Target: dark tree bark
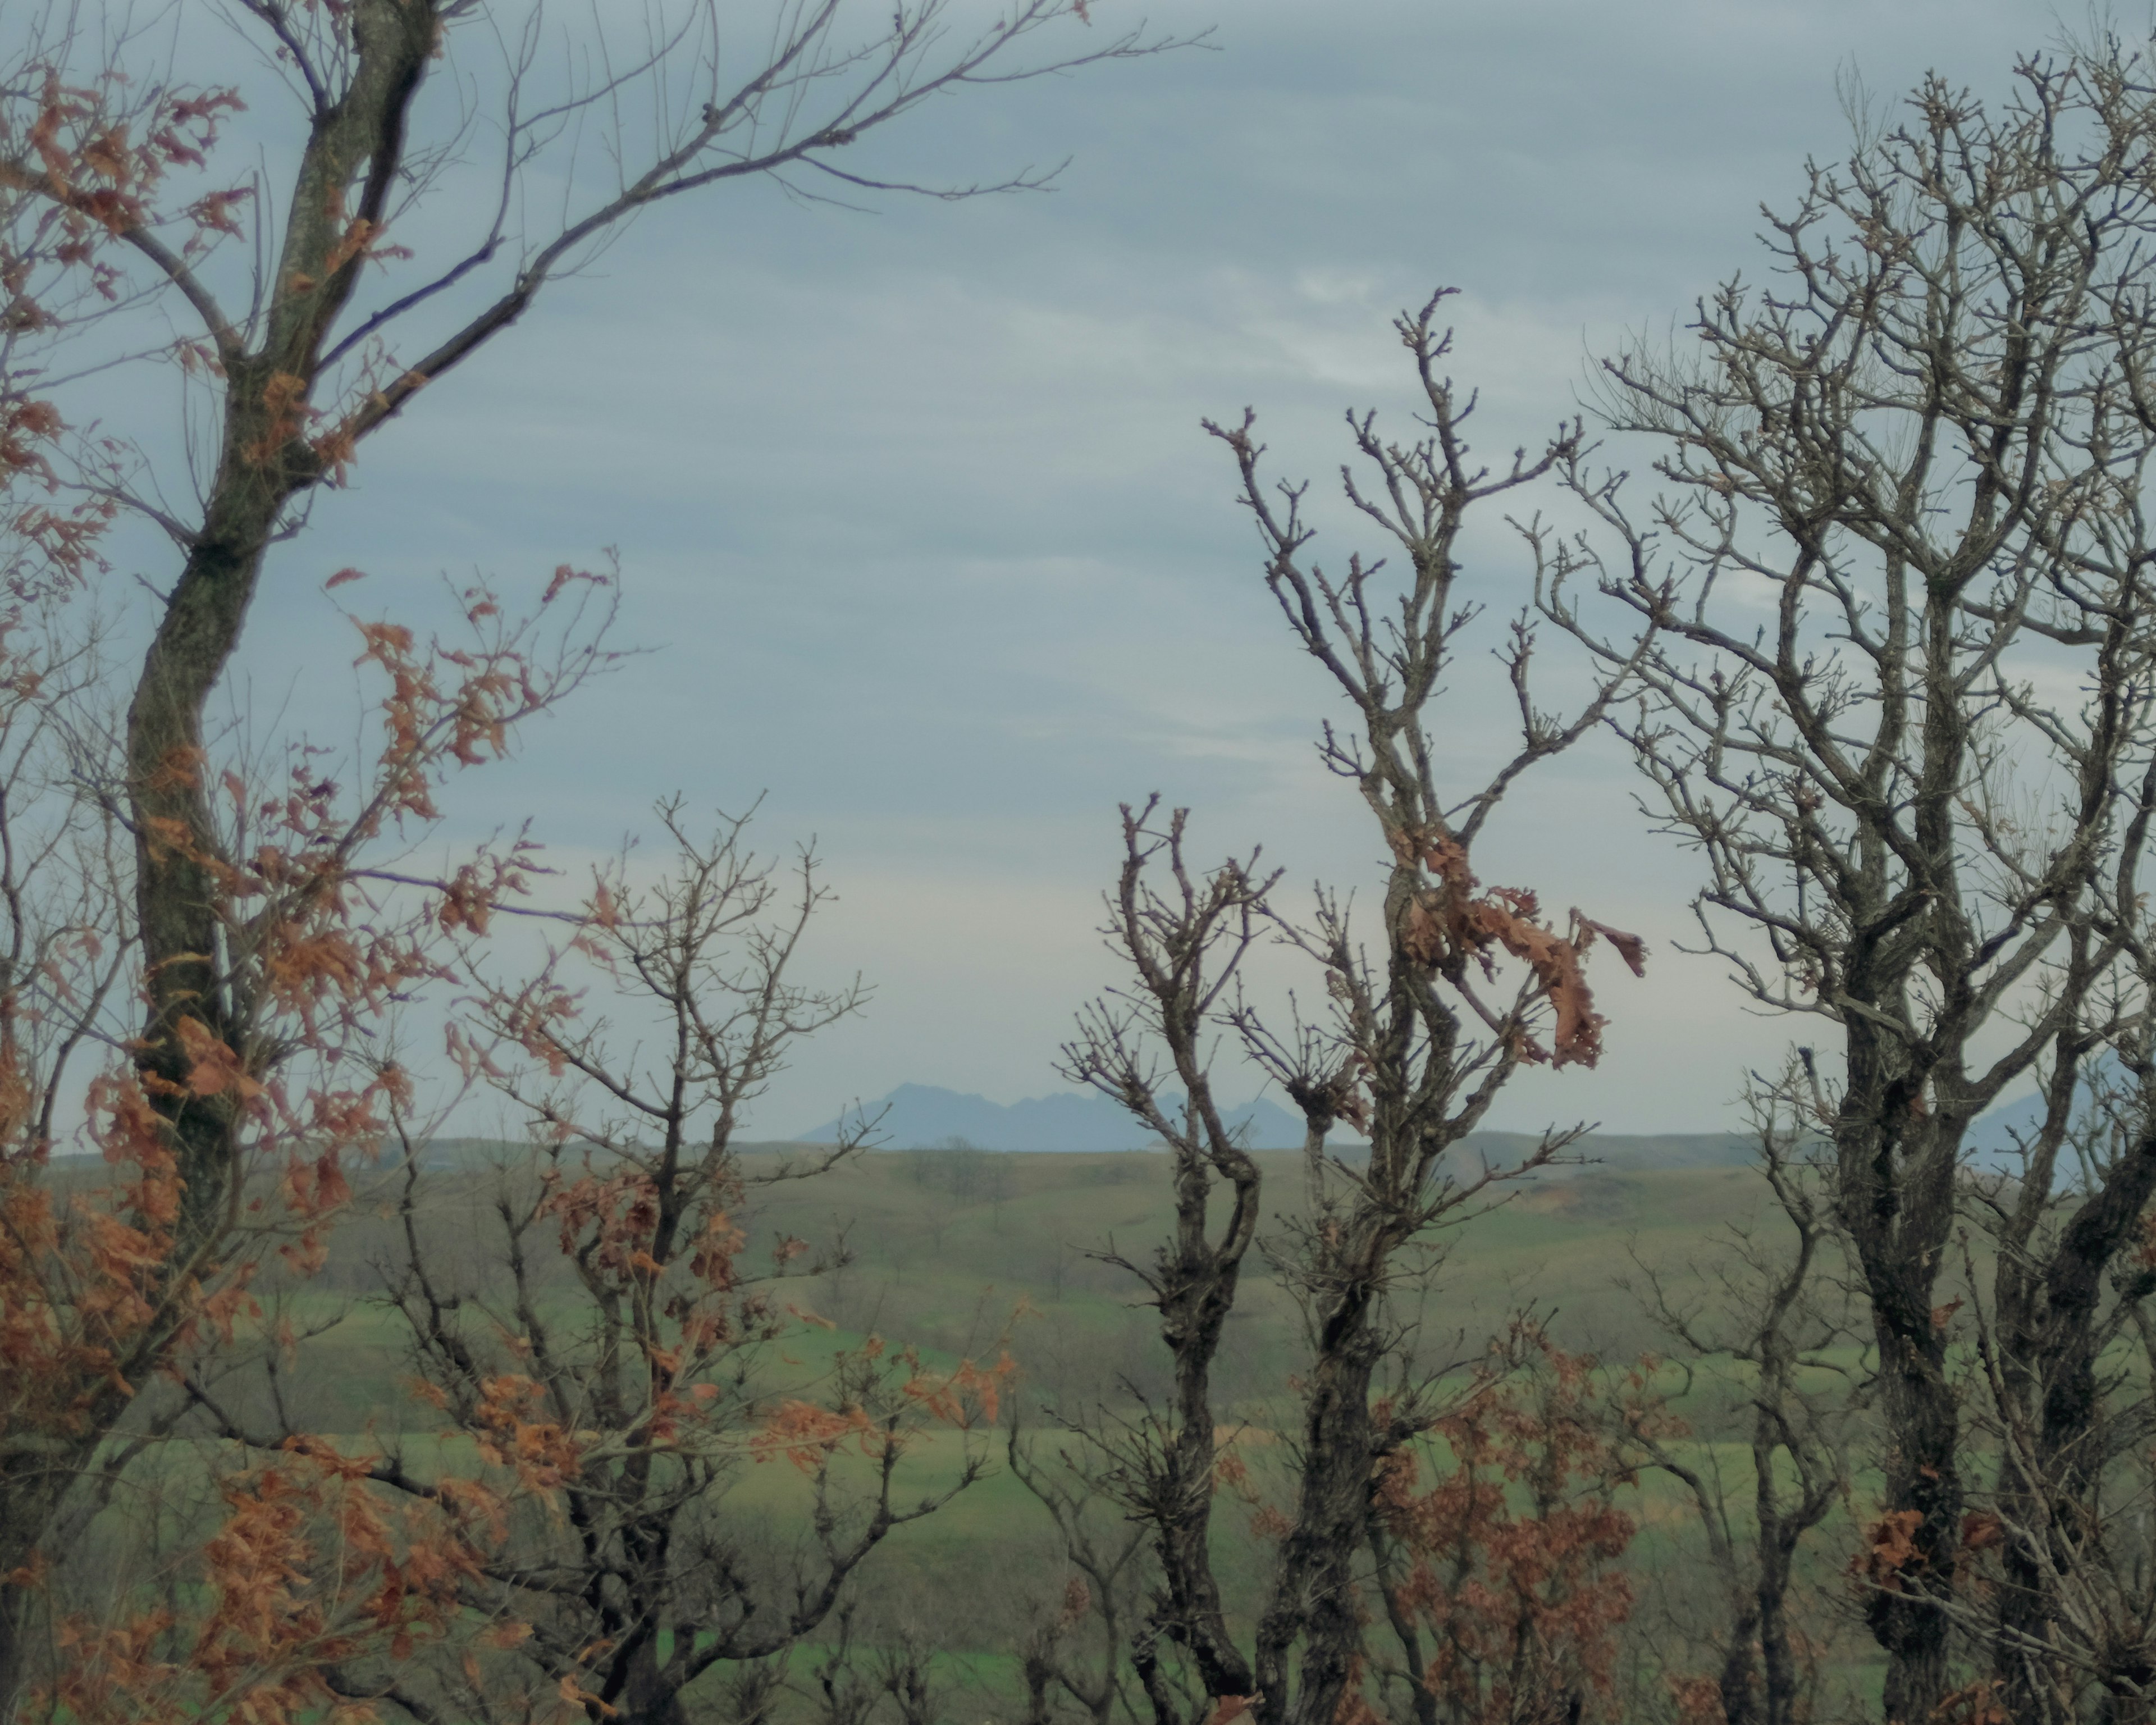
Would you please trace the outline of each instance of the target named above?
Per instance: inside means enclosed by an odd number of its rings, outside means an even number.
[[[1110,897],[1110,944],[1131,963],[1140,983],[1132,1010],[1100,1002],[1081,1018],[1079,1039],[1064,1050],[1065,1075],[1110,1093],[1170,1147],[1176,1231],[1149,1266],[1114,1258],[1147,1285],[1171,1363],[1173,1403],[1163,1416],[1145,1417],[1122,1445],[1111,1444],[1111,1489],[1153,1535],[1162,1582],[1147,1634],[1166,1636],[1187,1654],[1208,1696],[1247,1696],[1255,1692],[1251,1662],[1229,1630],[1213,1565],[1211,1523],[1217,1458],[1211,1372],[1258,1224],[1262,1183],[1257,1164],[1219,1117],[1204,1052],[1208,1028],[1260,927],[1259,911],[1273,880],[1233,862],[1201,881],[1185,864],[1182,811],[1161,832],[1149,825],[1156,803],[1123,811],[1125,860],[1116,890]],[[1149,1063],[1146,1033],[1157,1032],[1168,1050],[1182,1103],[1163,1097]],[[1152,891],[1146,870],[1165,855],[1173,897]],[[1214,1192],[1224,1189],[1227,1209],[1216,1230],[1210,1217]]]

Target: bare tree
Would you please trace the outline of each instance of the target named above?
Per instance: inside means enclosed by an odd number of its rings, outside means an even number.
[[[689,5],[636,48],[602,39],[582,45],[558,79],[540,76],[547,29],[536,10],[511,31],[465,0],[410,7],[387,0],[298,11],[266,2],[234,9],[230,59],[261,59],[304,129],[279,185],[264,171],[184,203],[167,196],[175,172],[211,171],[217,116],[241,100],[236,90],[157,97],[142,111],[114,111],[111,92],[164,81],[115,63],[103,39],[40,43],[0,99],[0,183],[11,192],[19,250],[91,280],[146,320],[146,360],[185,363],[209,428],[192,471],[162,475],[152,449],[53,449],[60,487],[151,521],[172,540],[178,567],[129,711],[126,757],[145,971],[153,989],[143,1069],[177,1084],[187,1070],[181,1019],[228,1039],[235,979],[219,968],[213,901],[218,836],[201,773],[203,707],[235,646],[270,546],[300,530],[311,495],[340,480],[363,442],[515,322],[550,283],[574,270],[638,213],[726,181],[773,177],[799,193],[928,190],[948,198],[1040,184],[1039,175],[942,189],[900,186],[851,166],[865,136],[929,102],[965,89],[1152,50],[1134,32],[1062,57],[1020,61],[1032,38],[1086,12],[1076,0],[1023,0],[972,36],[952,36],[947,0],[907,3],[857,32],[844,0],[783,7],[762,50],[740,59],[713,6]],[[162,1092],[187,1172],[191,1227],[210,1226],[230,1163],[228,1110]],[[423,259],[392,245],[430,197],[450,199],[484,187],[475,227],[445,254]],[[465,84],[494,100],[490,121],[421,100],[434,77],[475,57]],[[534,172],[569,175],[568,203],[555,221],[531,220]],[[112,156],[131,123],[150,134],[129,157]],[[36,327],[59,313],[18,302],[18,320]],[[588,157],[599,136],[608,167],[595,179]],[[625,116],[632,103],[651,121],[650,141]],[[152,842],[164,826],[187,834],[187,847]],[[192,509],[164,501],[193,491]]]
[[[1532,631],[1517,624],[1503,655],[1519,712],[1518,749],[1464,798],[1449,792],[1462,766],[1440,752],[1427,711],[1476,610],[1458,595],[1457,535],[1471,506],[1529,486],[1578,454],[1576,426],[1494,475],[1472,464],[1462,429],[1473,408],[1440,372],[1450,336],[1434,326],[1442,293],[1397,326],[1416,366],[1430,434],[1404,446],[1382,437],[1371,414],[1349,415],[1351,438],[1375,482],[1346,475],[1348,499],[1394,542],[1401,571],[1356,557],[1335,577],[1310,563],[1300,486],[1268,487],[1250,425],[1209,428],[1230,450],[1266,553],[1265,582],[1299,644],[1321,663],[1355,711],[1353,732],[1325,731],[1322,758],[1359,791],[1390,854],[1374,962],[1363,953],[1339,901],[1324,896],[1309,927],[1279,916],[1253,860],[1198,877],[1185,860],[1183,816],[1125,809],[1125,860],[1105,931],[1132,983],[1088,1010],[1063,1059],[1065,1075],[1116,1098],[1170,1149],[1178,1230],[1153,1266],[1127,1265],[1146,1281],[1173,1365],[1173,1400],[1116,1434],[1112,1486],[1153,1531],[1162,1584],[1138,1666],[1161,1725],[1178,1717],[1178,1702],[1152,1651],[1162,1637],[1188,1661],[1207,1697],[1240,1697],[1265,1724],[1329,1725],[1358,1694],[1365,1629],[1359,1572],[1381,1464],[1434,1425],[1446,1404],[1404,1355],[1404,1331],[1389,1296],[1414,1266],[1410,1249],[1500,1183],[1556,1158],[1577,1133],[1552,1132],[1516,1167],[1460,1168],[1452,1153],[1522,1064],[1593,1065],[1601,1029],[1580,967],[1598,932],[1638,969],[1640,943],[1575,912],[1567,930],[1546,924],[1532,891],[1478,886],[1471,850],[1513,780],[1600,722],[1620,676],[1599,685],[1572,719],[1553,719],[1529,697]],[[1261,1171],[1218,1115],[1206,1070],[1210,1040],[1226,1025],[1305,1114],[1307,1215],[1279,1250],[1307,1327],[1296,1487],[1265,1609],[1247,1643],[1225,1621],[1206,1531],[1217,1466],[1211,1370],[1260,1214]],[[1235,992],[1237,972],[1253,941],[1270,930],[1313,963],[1333,1009],[1328,1021],[1276,1034]],[[1369,1135],[1368,1161],[1333,1158],[1327,1137],[1343,1119]],[[1163,1054],[1185,1100],[1164,1105]],[[1400,1363],[1397,1382],[1380,1384],[1388,1357]]]
[[[1089,1465],[1098,1459],[1081,1450],[1045,1460],[1025,1436],[1014,1405],[1005,1455],[1011,1474],[1049,1514],[1067,1567],[1060,1595],[1047,1602],[1029,1628],[1019,1650],[1027,1699],[1027,1725],[1050,1725],[1058,1695],[1078,1705],[1096,1725],[1137,1717],[1128,1679],[1129,1626],[1137,1614],[1148,1529],[1142,1521],[1106,1517],[1113,1499],[1099,1490]]]
[[[1994,109],[1933,77],[1914,91],[1898,124],[1861,116],[1847,162],[1810,167],[1794,208],[1768,219],[1767,284],[1732,280],[1700,307],[1683,356],[1629,350],[1604,365],[1610,422],[1651,441],[1664,490],[1643,522],[1612,480],[1572,465],[1573,487],[1625,548],[1607,563],[1585,542],[1543,539],[1547,614],[1578,629],[1568,583],[1590,578],[1661,632],[1637,711],[1617,717],[1672,831],[1704,857],[1700,925],[1750,997],[1771,1009],[1823,1019],[1839,1034],[1830,1095],[1839,1214],[1865,1279],[1879,1363],[1886,1485],[1870,1623],[1887,1658],[1886,1717],[1926,1719],[1953,1686],[1948,1628],[1970,1462],[1948,1361],[1955,1313],[1938,1295],[1958,1209],[1956,1173],[1969,1125],[2013,1084],[2040,1072],[2056,1098],[2092,1051],[2138,1031],[2147,995],[2131,964],[2152,796],[2152,598],[2143,487],[2155,439],[2149,161],[2156,132],[2146,54],[2111,39],[2020,64],[2014,96]],[[2010,1270],[2070,1293],[2102,1282],[2156,1175],[2153,1139],[2079,1195],[2085,1222],[2049,1236],[2050,1264]],[[2075,1293],[2010,1345],[2083,1355],[2094,1307]],[[2065,1115],[2056,1110],[2028,1157],[2030,1214],[2051,1203]]]
[[[1640,1291],[1663,1330],[1673,1339],[1688,1374],[1724,1361],[1736,1368],[1742,1438],[1749,1450],[1749,1489],[1725,1477],[1717,1445],[1674,1442],[1667,1433],[1637,1428],[1625,1433],[1625,1449],[1679,1483],[1697,1512],[1726,1616],[1717,1629],[1721,1661],[1713,1682],[1725,1725],[1792,1725],[1813,1716],[1816,1671],[1804,1655],[1798,1560],[1801,1547],[1851,1491],[1849,1451],[1860,1398],[1856,1377],[1835,1355],[1853,1334],[1832,1217],[1805,1156],[1820,1124],[1815,1077],[1795,1061],[1780,1084],[1758,1088],[1752,1097],[1761,1173],[1784,1227],[1738,1229],[1702,1293],[1679,1291],[1657,1267],[1640,1264]]]
[[[898,1471],[913,1429],[937,1414],[962,1419],[996,1390],[993,1370],[936,1378],[875,1341],[838,1354],[823,1381],[789,1382],[768,1346],[810,1322],[780,1286],[826,1261],[794,1236],[751,1247],[757,1187],[821,1173],[857,1147],[855,1135],[806,1161],[748,1168],[732,1147],[742,1110],[762,1091],[796,1041],[853,1013],[861,992],[805,989],[788,975],[822,891],[804,853],[790,882],[742,844],[745,820],[721,820],[715,838],[691,833],[672,803],[660,815],[677,850],[656,883],[639,887],[626,860],[601,874],[557,959],[532,980],[481,993],[465,1056],[527,1113],[536,1142],[530,1165],[504,1164],[487,1207],[495,1238],[485,1263],[462,1271],[444,1238],[480,1225],[475,1193],[444,1209],[441,1183],[407,1156],[399,1211],[403,1250],[384,1267],[423,1394],[492,1467],[556,1509],[525,1514],[465,1589],[475,1619],[529,1629],[492,1660],[522,1669],[479,1682],[453,1658],[420,1668],[357,1659],[337,1676],[342,1693],[393,1702],[413,1718],[516,1717],[520,1697],[560,1690],[601,1717],[644,1725],[681,1725],[686,1690],[718,1666],[756,1666],[789,1651],[826,1620],[861,1563],[893,1529],[927,1514],[977,1478],[985,1455],[973,1454],[953,1481],[900,1502]],[[757,1525],[726,1500],[737,1471],[755,1458],[789,1460],[807,1475],[814,1538],[795,1560],[757,1546]],[[365,1476],[378,1488],[425,1499],[439,1493],[440,1466],[398,1449]],[[266,1450],[292,1435],[249,1429],[198,1391],[227,1435]],[[581,964],[610,984],[619,1015],[593,1014],[572,971]]]
[[[1992,1681],[2016,1719],[2145,1722],[2156,1707],[2156,1585],[2152,1585],[2149,1520],[2156,1484],[2146,1450],[2156,1411],[2144,1373],[2121,1364],[2122,1350],[2143,1353],[2156,1327],[2148,1303],[2156,1291],[2143,1213],[2151,1189],[2150,1104],[2156,1097],[2143,1028],[2137,1027],[2094,1069],[2067,1058],[2052,1073],[2042,1125],[2024,1147],[2019,1179],[1999,1174],[1973,1183],[1969,1194],[1977,1236],[1994,1257],[1988,1301],[1969,1244],[1964,1246],[1981,1379],[1969,1421],[1978,1439],[1998,1455],[1997,1477],[1964,1522],[1972,1562],[1984,1563],[1991,1596],[1970,1599],[1953,1614],[1958,1625],[1992,1650]],[[2145,990],[2147,949],[2136,939],[2134,957]]]

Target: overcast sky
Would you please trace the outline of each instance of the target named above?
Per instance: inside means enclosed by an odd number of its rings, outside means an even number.
[[[1150,16],[1173,31],[1214,26],[1211,48],[961,96],[880,136],[864,167],[973,177],[1071,157],[1053,193],[846,213],[737,186],[652,218],[367,447],[350,490],[325,500],[308,534],[275,552],[236,684],[258,702],[342,676],[351,653],[318,583],[343,564],[368,569],[387,609],[444,571],[536,586],[556,563],[618,549],[626,586],[619,644],[651,650],[527,736],[520,758],[457,788],[461,828],[524,819],[570,862],[648,827],[651,798],[679,789],[693,806],[740,809],[762,793],[761,839],[780,849],[814,837],[839,899],[812,939],[816,975],[861,974],[876,990],[868,1014],[803,1051],[751,1127],[777,1136],[908,1080],[1014,1100],[1060,1088],[1050,1064],[1075,1007],[1113,975],[1094,930],[1116,854],[1116,803],[1154,791],[1190,807],[1201,855],[1265,846],[1295,888],[1377,881],[1375,836],[1353,791],[1317,770],[1310,742],[1335,697],[1272,611],[1224,455],[1198,422],[1256,407],[1278,471],[1330,481],[1348,405],[1404,413],[1409,379],[1389,320],[1440,282],[1459,286],[1456,374],[1483,392],[1482,448],[1496,456],[1571,412],[1589,359],[1630,328],[1666,327],[1722,276],[1754,266],[1759,204],[1791,199],[1804,160],[1846,147],[1837,76],[1891,97],[1930,68],[1988,90],[2056,27],[2040,8],[1994,0],[1636,1],[1166,0]],[[1619,1131],[1718,1129],[1747,1066],[1774,1061],[1789,1029],[1750,1018],[1713,962],[1681,956],[1693,865],[1634,811],[1624,758],[1597,745],[1522,786],[1481,870],[1645,934],[1656,951],[1645,982],[1604,965],[1608,1054],[1599,1072],[1525,1075],[1496,1124],[1588,1118]],[[1499,532],[1474,541],[1478,592],[1516,603],[1522,561]],[[1471,761],[1489,732],[1460,714],[1440,733]],[[1128,0],[1094,0],[1097,31],[1138,15]]]

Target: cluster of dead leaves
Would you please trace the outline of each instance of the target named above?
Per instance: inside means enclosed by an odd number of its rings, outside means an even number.
[[[544,1416],[547,1393],[543,1384],[523,1373],[500,1373],[482,1380],[479,1399],[465,1425],[482,1461],[511,1471],[524,1491],[550,1503],[564,1484],[578,1476],[593,1434],[570,1431],[559,1420]]]
[[[392,629],[375,634],[375,662],[389,671],[392,745],[371,780],[345,793],[305,747],[295,748],[287,783],[270,793],[228,772],[211,818],[152,815],[144,840],[198,868],[224,922],[219,953],[248,1015],[232,1023],[179,1009],[162,1041],[139,1043],[86,1086],[84,1132],[112,1173],[99,1187],[56,1194],[45,1177],[50,1147],[36,1136],[43,1086],[16,1033],[47,1004],[95,997],[65,966],[97,973],[102,952],[86,935],[57,944],[28,995],[0,996],[0,1432],[11,1442],[71,1444],[105,1428],[146,1373],[172,1370],[194,1349],[231,1341],[239,1318],[262,1314],[250,1288],[272,1243],[303,1276],[325,1261],[328,1229],[352,1199],[351,1158],[372,1153],[413,1097],[409,1075],[374,1050],[382,1019],[419,983],[451,974],[443,954],[484,925],[500,894],[520,889],[526,858],[521,846],[465,870],[443,898],[393,916],[354,860],[395,814],[431,808],[413,788],[496,750],[516,704],[547,700],[510,629],[475,655],[415,645]],[[531,1379],[490,1379],[471,1421],[483,1460],[513,1476],[508,1496],[475,1481],[444,1481],[434,1497],[378,1499],[363,1470],[310,1440],[285,1461],[228,1480],[220,1530],[186,1558],[208,1614],[129,1613],[74,1621],[56,1705],[77,1717],[144,1719],[344,1717],[349,1710],[320,1686],[321,1666],[362,1647],[395,1651],[424,1632],[469,1574],[473,1542],[506,1531],[506,1504],[516,1496],[547,1497],[582,1465],[582,1436],[547,1416]],[[170,1116],[205,1103],[221,1110],[233,1135],[235,1225],[214,1250],[182,1252],[179,1230],[184,1194]],[[181,748],[158,765],[156,787],[182,809],[213,773],[201,749]],[[711,1279],[722,1281],[738,1237],[721,1221],[692,1242]],[[42,689],[11,649],[0,657],[0,694],[35,707]],[[676,1399],[690,1413],[711,1398],[692,1388]]]
[[[171,1289],[165,1284],[182,1193],[177,1168],[159,1119],[138,1083],[125,1073],[103,1076],[90,1086],[89,1129],[106,1160],[122,1177],[113,1189],[74,1194],[65,1206],[56,1206],[43,1177],[49,1146],[18,1138],[0,1147],[0,1426],[12,1436],[65,1438],[83,1430],[110,1390],[131,1398],[136,1388],[121,1372],[139,1338],[177,1293],[184,1307],[192,1288]]]
[[[41,266],[82,274],[100,300],[117,303],[126,290],[119,270],[102,254],[106,241],[142,229],[181,228],[178,257],[187,261],[241,228],[234,212],[253,198],[244,182],[200,194],[178,208],[161,207],[157,194],[173,170],[207,170],[223,121],[244,106],[232,89],[152,89],[146,100],[136,99],[128,80],[113,70],[94,86],[69,84],[50,65],[33,71],[0,107],[0,191],[30,194],[54,213],[57,221],[13,223],[13,249],[0,263],[0,275],[11,297],[6,311],[10,327],[33,330],[51,321],[30,284]]]
[[[125,90],[125,82],[115,73],[100,89],[64,84],[57,69],[47,67],[39,80],[34,111],[23,141],[42,167],[52,187],[64,193],[85,193],[91,187],[109,187],[125,201],[97,208],[121,213],[122,228],[145,217],[139,200],[175,167],[205,167],[223,119],[245,108],[236,92],[229,89],[161,91],[146,110],[130,119],[115,118],[110,97]]]
[[[480,1579],[486,1545],[453,1494],[435,1501],[387,1495],[370,1486],[371,1462],[344,1454],[326,1439],[294,1440],[285,1452],[217,1481],[223,1507],[218,1527],[184,1563],[171,1597],[201,1596],[206,1607],[182,1620],[168,1604],[104,1620],[75,1614],[55,1626],[65,1656],[38,1702],[74,1717],[143,1725],[193,1725],[204,1719],[245,1720],[249,1725],[295,1725],[319,1719],[357,1725],[374,1714],[331,1690],[323,1675],[329,1666],[372,1654],[406,1660],[421,1643],[444,1641],[458,1630],[468,1584]]]
[[[947,1373],[927,1370],[916,1350],[908,1348],[896,1358],[897,1404],[918,1417],[910,1420],[894,1410],[875,1414],[857,1398],[828,1406],[794,1398],[783,1399],[767,1413],[748,1440],[748,1452],[759,1461],[783,1457],[805,1472],[819,1471],[844,1446],[873,1458],[903,1444],[921,1420],[964,1431],[993,1424],[1018,1368],[1006,1348],[991,1366],[967,1358]],[[841,1365],[868,1366],[886,1352],[881,1338],[872,1336]]]
[[[880,1455],[891,1435],[858,1403],[851,1402],[835,1409],[797,1399],[782,1399],[749,1440],[749,1451],[758,1461],[783,1457],[804,1472],[814,1473],[825,1465],[841,1446],[852,1443],[864,1455]]]
[[[157,193],[173,170],[207,168],[223,121],[241,105],[233,91],[155,88],[142,95],[115,72],[92,85],[69,84],[54,66],[30,67],[0,99],[0,198],[24,200],[28,211],[0,231],[0,326],[8,336],[11,376],[0,381],[0,496],[25,480],[51,497],[60,490],[51,458],[68,429],[54,403],[17,387],[17,380],[49,373],[35,346],[62,336],[84,317],[126,300],[128,283],[110,253],[116,237],[146,226],[180,234],[179,255],[189,259],[226,231],[238,231],[230,212],[251,195],[245,185],[213,193],[177,209],[162,208]],[[77,583],[103,562],[97,549],[116,516],[112,499],[93,485],[65,501],[13,505],[5,515],[10,548],[0,583],[17,600],[34,603]],[[82,455],[94,466],[102,458],[86,443]]]
[[[1555,1014],[1548,1046],[1522,1029],[1518,1053],[1531,1062],[1594,1066],[1599,1059],[1604,1018],[1595,1011],[1584,972],[1584,957],[1597,935],[1609,941],[1635,975],[1644,974],[1646,947],[1640,938],[1572,911],[1567,932],[1561,933],[1543,923],[1537,896],[1527,889],[1499,886],[1480,891],[1465,848],[1446,835],[1416,833],[1397,837],[1394,849],[1402,863],[1419,866],[1434,882],[1409,897],[1397,937],[1400,949],[1412,962],[1440,974],[1454,974],[1469,960],[1493,977],[1499,952],[1526,963]]]
[[[1912,1592],[1917,1579],[1926,1571],[1948,1563],[1949,1558],[1922,1538],[1924,1517],[1919,1510],[1906,1509],[1883,1513],[1865,1530],[1863,1544],[1849,1567],[1861,1591]],[[2005,1527],[1997,1515],[1987,1509],[1967,1511],[1961,1518],[1950,1556],[1951,1566],[1958,1576],[1981,1560],[1984,1553],[2002,1548],[2005,1540]]]
[[[993,1426],[998,1419],[1001,1396],[1016,1373],[1015,1361],[1006,1348],[992,1366],[983,1367],[968,1358],[950,1373],[935,1373],[922,1369],[917,1353],[909,1348],[902,1356],[912,1373],[901,1385],[901,1392],[935,1421],[964,1430],[978,1425]]]
[[[1588,1717],[1614,1692],[1615,1630],[1632,1609],[1632,1583],[1618,1566],[1637,1530],[1634,1518],[1614,1506],[1613,1493],[1630,1481],[1611,1437],[1632,1414],[1611,1404],[1637,1394],[1636,1379],[1608,1380],[1591,1356],[1568,1354],[1537,1337],[1533,1370],[1477,1396],[1436,1428],[1452,1463],[1427,1490],[1420,1485],[1421,1462],[1411,1450],[1397,1450],[1381,1465],[1375,1497],[1378,1511],[1409,1557],[1409,1572],[1394,1596],[1401,1609],[1425,1619],[1437,1633],[1425,1682],[1465,1725],[1536,1717],[1553,1697],[1576,1699]]]

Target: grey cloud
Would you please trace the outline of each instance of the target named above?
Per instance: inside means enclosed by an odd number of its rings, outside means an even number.
[[[1373,845],[1351,791],[1315,770],[1306,743],[1332,698],[1271,614],[1224,461],[1196,420],[1257,403],[1281,471],[1330,480],[1346,405],[1407,406],[1388,317],[1440,280],[1461,284],[1460,375],[1482,386],[1492,454],[1568,413],[1587,352],[1636,326],[1663,327],[1718,276],[1753,262],[1757,207],[1794,188],[1804,155],[1840,147],[1835,75],[1851,55],[1890,94],[1931,63],[1988,87],[2044,32],[2018,4],[1457,3],[1179,0],[1155,16],[1176,29],[1218,21],[1219,48],[945,102],[891,143],[880,167],[960,177],[1075,156],[1055,194],[852,215],[742,187],[647,220],[482,359],[419,399],[271,572],[243,673],[330,721],[344,711],[343,643],[316,583],[344,562],[373,572],[367,603],[424,614],[439,571],[495,570],[513,586],[619,545],[629,580],[622,639],[654,649],[534,734],[524,758],[458,788],[463,830],[535,816],[546,837],[603,849],[664,789],[737,808],[766,787],[765,844],[818,833],[841,896],[814,962],[881,985],[872,1017],[806,1053],[768,1101],[762,1126],[782,1130],[909,1079],[1009,1099],[1039,1094],[1069,1010],[1110,975],[1092,932],[1094,895],[1114,863],[1113,803],[1156,787],[1199,806],[1209,843],[1224,853],[1264,839],[1296,880],[1369,878]],[[1600,747],[1525,786],[1486,866],[1645,932],[1659,951],[1646,983],[1613,978],[1610,1070],[1520,1086],[1504,1124],[1586,1114],[1620,1130],[1714,1128],[1745,1065],[1772,1059],[1783,1032],[1743,1019],[1709,962],[1684,960],[1686,864],[1644,834],[1615,752]],[[1472,542],[1491,597],[1504,600],[1517,558],[1494,526]],[[1450,734],[1471,747],[1492,735],[1478,715]]]

